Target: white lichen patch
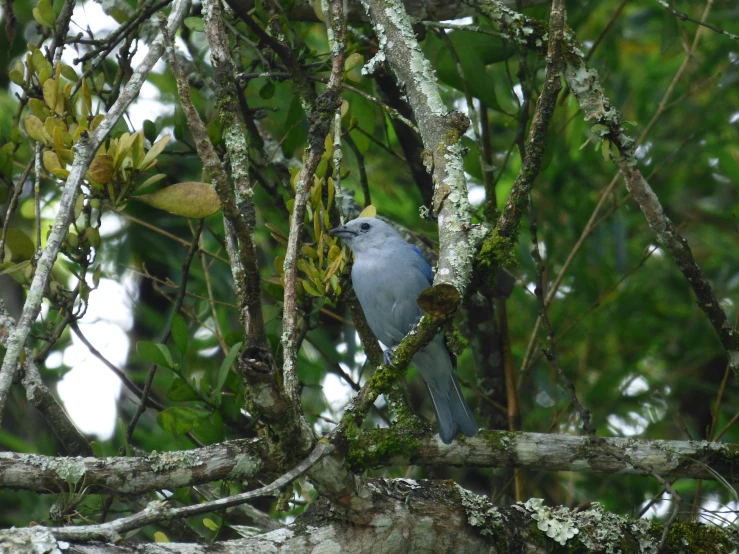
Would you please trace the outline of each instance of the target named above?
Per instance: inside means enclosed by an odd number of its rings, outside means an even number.
[[[340,544],[334,541],[329,539],[321,542],[315,545],[313,549],[311,550],[311,554],[340,554],[342,551]]]
[[[434,522],[433,518],[426,516],[417,520],[413,526],[412,532],[414,548],[416,551],[423,552],[432,552],[437,539],[436,532],[434,529]]]
[[[153,471],[157,472],[191,468],[203,464],[202,459],[195,453],[191,451],[179,451],[158,453],[154,450],[146,459]]]
[[[82,458],[50,458],[38,456],[31,456],[28,461],[32,465],[38,467],[44,471],[52,470],[59,478],[67,483],[71,486],[76,485],[83,477],[87,470],[86,466]]]
[[[531,518],[537,522],[537,527],[556,542],[564,546],[568,540],[580,532],[568,509],[564,507],[550,508],[543,505],[544,499],[532,498],[523,504],[527,511],[532,512]]]
[[[12,528],[8,530],[0,531],[0,553],[25,554],[62,554],[63,550],[69,547],[70,544],[62,541],[58,542],[49,530],[39,526],[37,527],[16,529]]]
[[[258,394],[254,396],[254,403],[258,406],[263,408],[268,407],[272,407],[274,404],[274,399],[270,389],[267,385],[263,387],[261,387]]]
[[[262,461],[258,458],[251,456],[245,453],[236,456],[235,460],[236,462],[233,468],[226,478],[231,479],[247,479],[257,474],[262,467]]]
[[[391,516],[386,514],[380,514],[375,516],[374,516],[370,522],[370,526],[375,527],[381,530],[393,526],[393,520]]]
[[[378,46],[379,46],[377,54],[366,63],[361,70],[361,74],[368,77],[374,73],[378,64],[383,64],[386,60],[385,49],[388,44],[388,39],[384,27],[381,23],[375,25],[375,31],[378,38]]]
[[[486,497],[472,493],[456,484],[459,493],[462,506],[465,508],[469,524],[474,527],[481,527],[480,534],[484,536],[494,534],[493,527],[503,523],[503,517],[497,509]]]

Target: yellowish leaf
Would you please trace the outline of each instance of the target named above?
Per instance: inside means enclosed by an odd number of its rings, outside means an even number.
[[[152,193],[133,197],[151,206],[179,216],[194,218],[202,218],[213,214],[220,210],[220,204],[217,194],[209,183],[193,182],[184,182],[173,185]]]
[[[335,260],[326,273],[326,275],[322,282],[323,284],[327,283],[336,272],[339,268],[342,261],[342,257],[340,256],[335,259]]]
[[[167,144],[171,139],[171,135],[166,135],[160,139],[160,140],[153,144],[151,148],[144,157],[139,166],[138,169],[143,169],[159,155],[163,151]]]
[[[170,542],[166,534],[160,531],[156,531],[154,534],[154,539],[156,543],[168,543]]]
[[[63,167],[56,153],[52,151],[44,151],[43,154],[43,164],[46,169],[50,172],[56,169],[60,169]]]
[[[374,218],[377,216],[377,211],[375,206],[373,205],[369,205],[360,213],[359,217],[363,217]]]
[[[308,294],[312,296],[318,297],[322,297],[323,293],[319,292],[310,282],[304,279],[300,281],[302,281],[303,287]]]
[[[40,119],[34,115],[28,115],[25,119],[25,125],[26,131],[31,138],[37,141],[48,145],[52,139],[44,128],[44,126]]]
[[[44,100],[48,108],[53,111],[55,110],[57,104],[58,86],[58,82],[54,79],[49,78],[44,82],[43,87],[43,94]]]
[[[107,155],[96,155],[89,167],[88,174],[93,180],[101,184],[107,184],[112,180],[114,172],[114,167],[112,158]]]

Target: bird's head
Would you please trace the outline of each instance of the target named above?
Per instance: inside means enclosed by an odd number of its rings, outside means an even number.
[[[338,237],[344,240],[351,249],[356,253],[369,252],[375,249],[381,249],[387,246],[388,241],[404,240],[390,225],[379,219],[373,218],[358,218],[349,222],[345,225],[332,229],[329,233],[331,236]]]

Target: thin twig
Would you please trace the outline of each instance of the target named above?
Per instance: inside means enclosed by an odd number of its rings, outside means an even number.
[[[693,19],[687,14],[676,9],[665,0],[656,0],[659,4],[672,13],[679,19],[683,21],[689,21],[703,27],[732,39],[739,41],[739,35],[727,32],[716,26],[706,23],[704,16],[701,20]]]
[[[152,224],[121,211],[116,211],[117,214],[135,223],[173,240],[184,246],[190,246],[190,242],[175,235]],[[230,265],[231,262],[227,259],[215,253],[203,250],[202,253],[214,259]]]
[[[97,358],[116,375],[127,388],[139,399],[143,399],[143,392],[135,383],[128,378],[124,371],[113,364],[98,351],[81,331],[76,321],[71,321],[70,327],[80,340],[96,358]],[[165,409],[164,406],[152,397],[147,397],[146,402],[147,406],[160,411]]]
[[[532,245],[531,255],[536,265],[536,295],[539,305],[539,311],[547,337],[548,347],[543,352],[559,376],[562,383],[569,394],[572,403],[582,419],[584,430],[591,435],[595,435],[595,429],[591,424],[591,416],[590,411],[584,408],[578,399],[574,386],[559,365],[554,348],[555,346],[554,336],[544,300],[543,283],[544,266],[539,249],[537,235],[537,225],[533,203],[530,199],[529,206],[530,229]]]

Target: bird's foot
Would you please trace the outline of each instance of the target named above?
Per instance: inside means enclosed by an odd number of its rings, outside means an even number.
[[[393,365],[394,352],[390,349],[386,349],[383,353],[383,360],[386,365]]]

